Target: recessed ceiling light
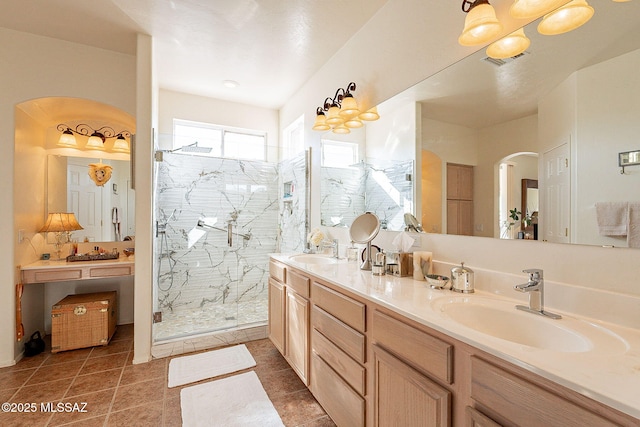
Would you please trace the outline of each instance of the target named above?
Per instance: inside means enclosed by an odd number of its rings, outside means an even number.
[[[239,86],[239,84],[237,81],[231,80],[225,80],[222,82],[225,87],[231,88],[235,88]]]

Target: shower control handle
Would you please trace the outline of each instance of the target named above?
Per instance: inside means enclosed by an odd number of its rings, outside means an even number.
[[[231,221],[229,221],[227,227],[227,234],[228,246],[231,247],[232,247],[233,243],[233,226]]]

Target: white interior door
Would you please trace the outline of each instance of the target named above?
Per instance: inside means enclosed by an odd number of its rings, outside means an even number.
[[[545,177],[544,190],[541,192],[544,198],[541,208],[541,215],[540,220],[542,227],[542,235],[544,240],[557,243],[570,243],[570,203],[571,199],[570,188],[570,159],[569,144],[566,143],[543,154],[543,160]]]
[[[86,165],[76,165],[69,163],[67,170],[67,190],[68,188],[67,207],[68,211],[74,213],[79,223],[84,229],[73,233],[73,238],[83,241],[86,239],[89,241],[102,241],[102,195],[103,187],[96,185],[90,178],[88,174]]]

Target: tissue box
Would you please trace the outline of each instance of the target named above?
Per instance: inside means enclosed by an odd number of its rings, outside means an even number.
[[[399,277],[413,276],[413,253],[405,252],[389,252],[387,255],[387,273]]]

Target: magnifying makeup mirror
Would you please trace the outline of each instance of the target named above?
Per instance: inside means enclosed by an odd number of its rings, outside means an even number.
[[[371,255],[371,242],[378,234],[380,227],[380,222],[377,216],[369,211],[357,217],[353,222],[349,230],[351,240],[356,243],[365,244],[367,245],[366,250],[366,256],[361,266],[361,270],[372,270]]]

